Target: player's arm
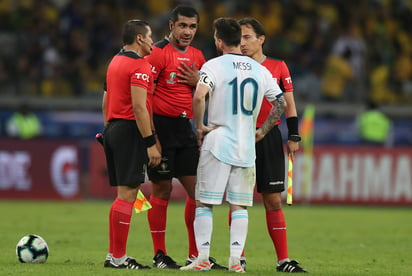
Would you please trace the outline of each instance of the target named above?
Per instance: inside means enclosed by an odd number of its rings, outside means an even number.
[[[285,114],[288,131],[288,136],[287,147],[288,153],[292,154],[292,159],[295,151],[299,150],[299,143],[300,139],[298,127],[298,119],[295,101],[294,99],[293,92],[285,92],[284,95],[286,103]]]
[[[156,140],[156,146],[159,152],[162,153],[162,149],[160,141],[157,135],[153,119],[153,111],[151,115],[150,113],[150,123],[152,131],[152,133],[154,136]]]
[[[284,94],[285,100],[287,105],[285,109],[285,117],[288,118],[293,117],[297,117],[297,113],[296,106],[293,94],[293,92],[285,92]],[[298,132],[296,133],[292,133],[294,134],[298,134]],[[292,134],[291,132],[290,134]]]
[[[135,118],[137,126],[146,144],[149,161],[148,165],[151,167],[157,166],[161,160],[161,156],[156,146],[156,142],[155,137],[152,132],[152,128],[150,120],[150,116],[146,105],[147,91],[145,88],[136,86],[131,86],[132,105]]]
[[[287,150],[289,154],[292,154],[292,159],[294,154],[299,148],[299,143],[300,139],[298,127],[298,118],[296,106],[294,98],[292,79],[288,68],[284,60],[281,64],[281,77],[280,79],[285,90],[284,94],[286,102],[285,114],[288,131]]]
[[[198,141],[199,148],[202,144],[202,142],[205,135],[216,127],[209,127],[204,125],[204,117],[206,101],[206,97],[213,88],[214,84],[210,77],[205,73],[201,73],[199,81],[197,85],[193,98],[193,108],[195,123],[196,132]]]
[[[257,142],[264,138],[265,135],[272,129],[283,113],[285,109],[286,105],[285,96],[284,98],[283,94],[278,97],[272,102],[272,107],[265,122],[262,125],[256,132],[256,142]]]
[[[103,121],[105,127],[107,123],[107,84],[105,81],[103,89],[102,105],[102,109]]]
[[[205,108],[206,96],[209,92],[210,88],[209,86],[203,83],[198,83],[193,99],[193,108],[195,123],[196,132],[199,146],[201,146],[203,138],[206,134],[206,133],[210,131],[204,124],[204,118]]]
[[[103,93],[102,102],[102,109],[103,121],[105,127],[107,123],[107,97],[106,92],[107,94],[106,89]]]

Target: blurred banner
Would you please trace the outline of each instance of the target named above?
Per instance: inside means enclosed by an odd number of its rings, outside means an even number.
[[[82,198],[80,186],[79,147],[78,143],[63,141],[33,139],[24,141],[13,139],[0,139],[0,198],[17,199],[78,199]]]
[[[389,149],[380,147],[370,147],[314,146],[311,164],[311,194],[305,194],[303,187],[303,170],[304,164],[303,151],[299,151],[295,156],[293,180],[293,204],[305,203],[322,204],[387,205],[403,205],[412,206],[412,147],[397,147]],[[95,140],[88,143],[78,143],[59,140],[37,140],[23,141],[7,139],[0,139],[0,198],[5,199],[113,199],[116,194],[115,188],[109,186],[105,158],[103,149]],[[175,178],[173,184],[172,200],[182,200],[186,199],[186,193]],[[149,181],[140,186],[142,191],[149,199],[151,187]],[[261,200],[260,194],[254,194],[257,202]],[[80,166],[80,160],[85,160],[84,166]],[[285,200],[287,193],[283,193]]]
[[[295,156],[293,182],[294,180],[293,199],[294,203],[339,204],[408,205],[412,205],[412,148],[400,148],[386,149],[379,147],[350,147],[332,146],[330,147],[314,147],[311,163],[311,194],[305,194],[303,185],[304,159],[302,150]],[[113,198],[115,194],[114,190],[108,187],[107,175],[103,149],[96,143],[92,143],[90,149],[90,187],[88,196],[92,198],[99,197],[108,197]],[[173,184],[172,200],[184,200],[186,196],[185,191],[175,178]],[[150,197],[150,183],[146,182],[141,187],[144,194]],[[254,201],[261,201],[261,194],[255,194]],[[287,193],[282,193],[285,198]]]
[[[302,154],[298,154],[295,159],[294,166],[294,177],[293,181],[294,185],[294,202],[300,201],[311,203],[356,204],[397,205],[412,205],[412,148],[394,148],[388,149],[381,147],[314,147],[312,163],[311,184],[311,193],[308,198],[302,190],[303,174],[304,159]]]

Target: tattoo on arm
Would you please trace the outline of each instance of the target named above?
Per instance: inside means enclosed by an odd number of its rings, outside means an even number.
[[[261,127],[262,132],[266,135],[274,126],[285,110],[286,104],[284,96],[282,95],[274,101],[273,100],[273,105],[266,120]]]

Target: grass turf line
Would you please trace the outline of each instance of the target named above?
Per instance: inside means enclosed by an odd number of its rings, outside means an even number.
[[[284,207],[287,224],[289,252],[290,257],[297,260],[313,275],[410,275],[412,268],[410,257],[412,250],[412,229],[411,210],[407,208],[335,206],[312,206],[294,205]],[[108,241],[108,212],[112,201],[58,202],[24,201],[0,201],[0,275],[63,275],[129,275],[130,271],[108,269],[102,268]],[[249,209],[249,233],[246,245],[247,271],[248,275],[274,275],[275,271],[276,255],[270,239],[267,233],[264,208],[260,203]],[[179,264],[183,264],[187,254],[187,241],[183,217],[184,209],[183,203],[170,203],[169,208],[166,240],[168,252]],[[133,214],[127,252],[140,262],[151,265],[153,253],[146,213]],[[15,247],[19,239],[26,234],[38,234],[45,238],[50,248],[49,258],[45,264],[20,264],[15,255]],[[221,264],[227,265],[229,252],[228,209],[226,205],[214,207],[214,228],[211,253]],[[164,275],[165,271],[157,269],[135,272],[141,275]],[[188,272],[168,270],[168,275],[192,275],[197,272]],[[228,275],[228,271],[212,271],[213,275]]]

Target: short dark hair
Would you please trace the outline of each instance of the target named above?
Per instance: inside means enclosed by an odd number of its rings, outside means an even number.
[[[197,19],[197,24],[200,21],[199,14],[196,9],[190,6],[178,5],[171,12],[169,20],[173,22],[179,21],[178,20],[179,15],[181,16],[190,17],[188,18],[196,17]]]
[[[256,33],[257,37],[259,37],[263,35],[266,36],[266,34],[263,25],[257,20],[253,18],[245,18],[238,21],[238,23],[242,26],[246,25],[250,25],[255,33]]]
[[[122,38],[123,36],[123,41],[124,45],[128,45],[133,44],[137,35],[139,34],[143,35],[143,36],[147,34],[148,30],[149,23],[143,20],[135,19],[126,22],[123,27]]]
[[[231,18],[224,18],[223,17],[216,19],[214,22],[214,27],[216,35],[217,38],[222,40],[227,46],[237,46],[240,44],[241,38],[241,28],[239,24],[235,19]]]

